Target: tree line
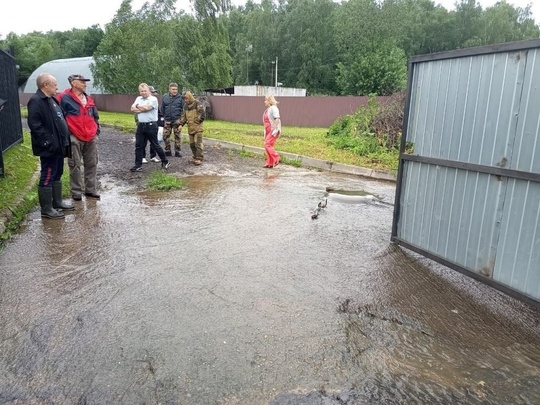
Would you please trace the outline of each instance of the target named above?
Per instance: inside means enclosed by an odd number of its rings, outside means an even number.
[[[93,56],[96,62],[93,68],[94,82],[109,93],[133,94],[140,82],[147,82],[166,90],[169,82],[174,81],[182,88],[188,88],[198,92],[208,88],[222,88],[234,85],[260,84],[273,86],[276,80],[288,87],[306,88],[309,95],[389,95],[402,90],[406,87],[407,61],[410,56],[540,37],[540,29],[531,16],[530,6],[523,8],[512,6],[503,0],[484,10],[476,0],[457,0],[455,10],[449,11],[430,0],[348,0],[337,3],[331,0],[261,0],[259,5],[250,0],[241,6],[232,6],[229,0],[190,0],[194,12],[176,11],[176,0],[157,0],[145,4],[138,10],[133,10],[130,0],[123,0],[112,21],[102,29],[98,26],[61,32],[35,32],[23,35],[10,34],[0,41],[0,48],[11,50],[19,66],[19,84],[24,83],[31,73],[43,63],[54,59]]]

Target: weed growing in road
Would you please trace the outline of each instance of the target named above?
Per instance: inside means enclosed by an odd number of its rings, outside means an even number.
[[[229,149],[228,148],[227,153],[228,158],[232,158],[238,156],[238,157],[249,158],[256,158],[262,156],[259,154],[255,153],[252,151],[241,149]]]
[[[256,156],[255,155],[254,152],[247,150],[242,149],[242,150],[239,151],[239,156],[242,157],[252,158]]]
[[[297,159],[292,159],[288,158],[285,156],[281,156],[280,161],[281,164],[285,164],[297,167],[302,167],[302,161]]]
[[[174,190],[181,189],[185,187],[185,181],[178,178],[172,175],[156,170],[150,174],[148,181],[148,189],[156,191],[169,191]]]

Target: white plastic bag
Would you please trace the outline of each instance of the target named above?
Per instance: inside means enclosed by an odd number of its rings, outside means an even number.
[[[161,146],[164,142],[163,141],[163,127],[158,127],[158,135],[157,133],[158,142]]]

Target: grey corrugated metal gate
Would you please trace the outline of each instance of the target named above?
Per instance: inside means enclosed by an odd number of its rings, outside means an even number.
[[[16,63],[13,57],[5,51],[0,50],[0,98],[7,100],[2,111],[0,111],[0,177],[4,176],[4,170],[3,153],[16,144],[22,143],[22,127],[17,85],[17,72]]]
[[[540,87],[540,39],[415,57],[411,59],[409,73],[409,91],[406,110],[392,234],[393,241],[502,290],[537,305],[540,301]]]

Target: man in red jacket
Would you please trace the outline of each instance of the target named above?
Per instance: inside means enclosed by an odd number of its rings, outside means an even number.
[[[68,163],[70,170],[70,188],[73,200],[81,201],[83,192],[82,176],[84,173],[84,193],[86,197],[100,199],[96,189],[97,183],[96,179],[98,156],[97,136],[100,132],[98,112],[94,101],[86,92],[87,82],[91,80],[79,74],[73,74],[68,77],[71,88],[58,95],[58,100],[66,119],[71,136],[71,146],[72,158],[68,159]]]

